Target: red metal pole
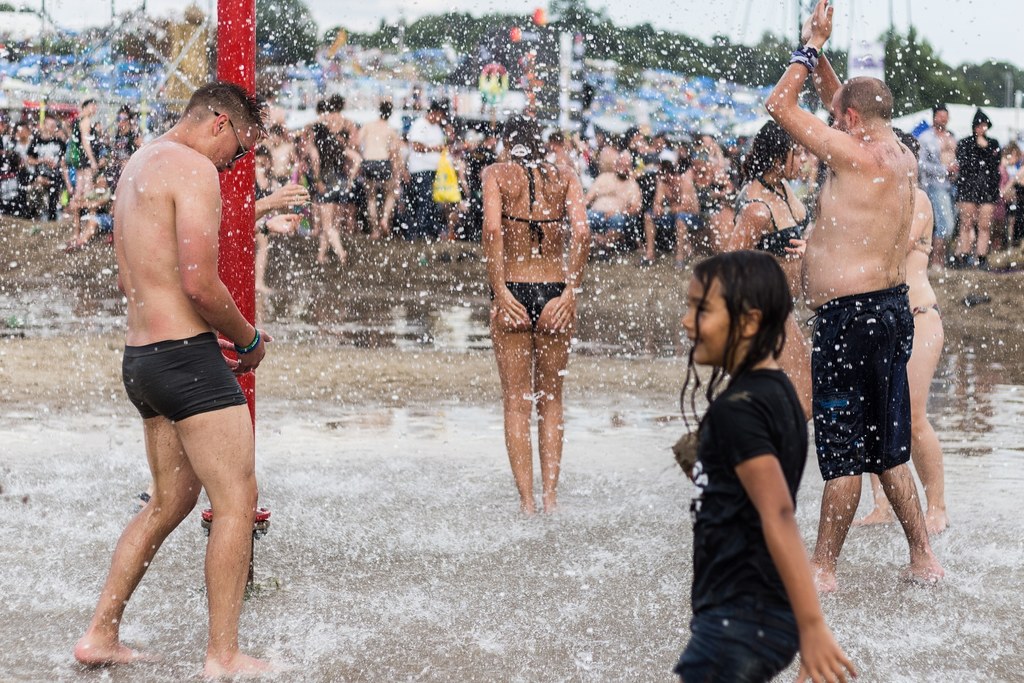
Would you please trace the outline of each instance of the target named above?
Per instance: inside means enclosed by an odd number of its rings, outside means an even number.
[[[253,155],[249,154],[235,164],[234,168],[220,174],[223,211],[220,236],[219,273],[243,315],[252,323],[255,319],[255,287],[254,194],[255,180]],[[255,90],[255,0],[218,0],[217,61],[217,76],[219,80],[236,83],[252,94]],[[239,377],[239,382],[248,401],[251,417],[255,427],[255,376],[251,373]]]

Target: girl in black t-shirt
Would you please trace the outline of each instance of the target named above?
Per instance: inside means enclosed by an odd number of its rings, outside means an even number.
[[[738,251],[711,257],[696,266],[689,286],[683,326],[692,343],[684,393],[694,378],[690,401],[692,409],[701,383],[694,364],[713,366],[713,372],[704,392],[710,404],[698,428],[695,462],[682,465],[700,491],[690,507],[694,520],[694,574],[692,594],[691,638],[674,670],[685,683],[768,681],[788,666],[799,649],[802,675],[817,680],[844,680],[856,672],[825,624],[795,516],[796,495],[807,454],[806,418],[791,383],[776,363],[785,342],[785,322],[793,306],[785,275],[775,259],[763,252]],[[731,378],[719,394],[727,373]]]

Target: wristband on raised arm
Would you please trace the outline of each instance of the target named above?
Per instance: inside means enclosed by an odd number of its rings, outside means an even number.
[[[820,56],[818,50],[808,44],[793,51],[789,64],[800,64],[806,67],[812,73],[816,70]]]

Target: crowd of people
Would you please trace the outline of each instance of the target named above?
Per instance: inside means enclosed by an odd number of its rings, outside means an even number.
[[[297,130],[287,129],[284,110],[273,108],[269,135],[257,148],[257,198],[294,183],[308,190],[312,205],[296,209],[304,219],[283,232],[303,231],[317,241],[317,262],[326,263],[329,255],[346,264],[345,242],[360,233],[372,240],[391,238],[480,241],[483,225],[482,171],[507,155],[499,141],[500,125],[454,118],[446,101],[436,100],[418,117],[394,126],[392,102],[381,100],[378,118],[360,126],[346,116],[344,97],[335,94],[318,102],[316,122]],[[546,158],[580,174],[596,259],[613,259],[635,252],[640,267],[652,264],[659,253],[669,253],[680,267],[692,257],[718,253],[737,240],[737,215],[749,201],[739,193],[744,181],[743,158],[749,155],[752,140],[698,133],[672,135],[634,127],[619,135],[597,129],[590,139],[556,130],[546,134]],[[95,100],[88,99],[72,118],[26,111],[17,120],[0,113],[0,213],[38,220],[63,220],[70,226],[66,249],[78,249],[111,230],[112,199],[123,164],[144,141],[138,114],[127,105],[120,108],[112,127],[99,123]],[[934,107],[932,125],[921,134],[920,182],[935,210],[932,265],[987,269],[989,252],[1018,247],[1024,234],[1024,154],[1016,141],[1003,146],[986,134],[992,123],[981,109],[975,114],[972,135],[957,141],[948,129],[948,110],[941,103]],[[825,166],[801,148],[787,179],[796,199],[810,212]],[[454,179],[445,192],[439,191],[438,172]],[[270,291],[260,278],[259,289]]]
[[[8,114],[0,113],[0,213],[24,218],[52,221],[67,220],[72,228],[66,244],[68,251],[82,248],[98,234],[109,235],[113,224],[111,213],[117,182],[125,163],[144,141],[138,115],[128,104],[119,108],[112,128],[104,127],[97,119],[98,104],[90,97],[82,102],[75,116],[67,117],[51,112],[24,110],[20,118],[13,122]]]

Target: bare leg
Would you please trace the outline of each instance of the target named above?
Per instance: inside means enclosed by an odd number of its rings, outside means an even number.
[[[912,447],[911,453],[915,469],[923,485],[927,503],[925,522],[928,534],[941,533],[948,525],[944,492],[944,475],[943,456],[940,443],[927,414],[927,402],[932,380],[942,351],[944,336],[943,326],[938,311],[930,310],[915,316],[915,331],[912,354],[908,364],[908,374],[911,402]]]
[[[325,264],[328,245],[327,231],[334,223],[334,205],[330,204],[319,204],[317,213],[318,223],[317,227],[318,247],[316,259],[318,264]]]
[[[978,205],[971,203],[961,202],[956,205],[959,212],[959,235],[955,255],[961,257],[970,255],[973,251],[975,233],[978,216]]]
[[[337,206],[337,215],[340,226],[340,230],[343,234],[352,235],[355,233],[355,204],[349,203],[344,203]]]
[[[675,222],[676,238],[675,261],[676,266],[682,266],[691,255],[693,250],[690,240],[689,226],[683,220],[677,219]]]
[[[153,479],[152,498],[129,523],[116,546],[108,575],[91,622],[85,634],[75,646],[74,655],[79,662],[91,666],[128,663],[144,657],[120,643],[119,629],[125,607],[165,538],[192,510],[198,498],[201,487],[172,424],[163,417],[155,417],[144,421],[146,451]]]
[[[874,506],[873,510],[863,517],[854,521],[852,526],[865,526],[887,524],[891,523],[895,521],[895,517],[891,507],[886,497],[880,481],[877,475],[871,473],[870,482]]]
[[[932,552],[913,478],[908,466],[904,464],[888,470],[879,475],[886,494],[903,528],[908,541],[910,552],[910,566],[905,574],[909,579],[930,584],[935,583],[944,576],[944,571]]]
[[[271,664],[241,654],[238,643],[238,625],[251,553],[251,540],[257,495],[257,488],[254,470],[254,440],[247,406],[235,406],[197,415],[175,424],[194,471],[207,491],[215,515],[207,547],[205,574],[207,587],[209,616],[209,636],[204,673],[207,677],[265,672],[271,670]]]
[[[390,237],[391,233],[391,228],[396,202],[398,191],[398,186],[392,181],[385,185],[384,198],[383,213],[380,224],[380,232],[385,237]]]
[[[520,499],[520,508],[524,513],[533,514],[536,510],[533,494],[533,458],[530,431],[530,420],[533,408],[533,390],[532,381],[533,347],[532,334],[527,330],[510,330],[496,320],[492,309],[491,332],[503,395],[505,441],[511,468]]]
[[[82,217],[81,210],[85,203],[87,196],[92,190],[93,183],[91,169],[87,167],[78,169],[72,199],[68,207],[72,217],[72,239],[68,246],[80,247],[85,243],[82,238]]]
[[[267,236],[257,231],[255,238],[255,290],[260,293],[265,294],[272,294],[273,290],[266,285],[265,280],[265,273],[268,260],[269,240]]]
[[[366,183],[365,188],[367,199],[367,216],[371,231],[370,235],[370,239],[375,240],[380,238],[381,234],[379,215],[379,194],[381,187],[381,182],[369,179]]]
[[[861,493],[861,478],[858,474],[829,480],[825,482],[821,506],[817,540],[811,563],[816,587],[820,593],[834,592],[837,588],[836,573],[837,561],[858,506]]]
[[[795,389],[805,416],[809,418],[812,414],[811,392],[810,346],[795,317],[791,312],[786,321],[786,340],[779,359],[780,368],[788,375]]]
[[[976,252],[978,257],[987,257],[990,249],[991,236],[994,214],[995,204],[988,203],[980,205],[978,209],[977,232],[977,241]]]
[[[931,265],[936,266],[945,267],[947,264],[947,244],[945,239],[934,235],[932,242],[932,248]]]
[[[538,396],[538,434],[543,496],[543,508],[548,514],[557,509],[557,489],[564,438],[563,395],[564,373],[567,366],[573,329],[558,331],[550,330],[546,324],[547,309],[538,322],[538,333],[534,337],[536,348],[536,357],[534,385]]]
[[[644,224],[645,254],[645,258],[652,260],[655,258],[655,223],[652,214],[645,214],[643,220]]]
[[[326,253],[329,246],[343,266],[347,260],[347,255],[341,244],[339,231],[337,223],[338,205],[327,204],[323,205],[321,232],[317,260],[321,264],[326,263]]]

